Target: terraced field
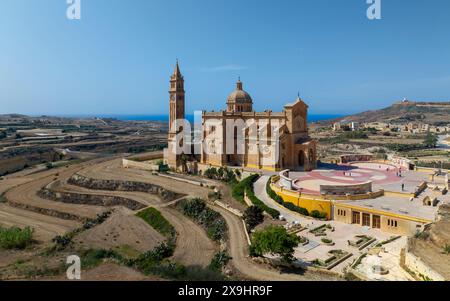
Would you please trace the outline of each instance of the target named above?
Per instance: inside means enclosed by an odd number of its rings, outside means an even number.
[[[147,171],[121,168],[121,158],[101,158],[75,165],[41,172],[16,179],[12,176],[0,184],[0,192],[4,191],[7,202],[0,205],[0,223],[7,225],[29,225],[35,228],[37,237],[43,244],[48,243],[56,235],[61,235],[80,226],[87,220],[92,219],[103,212],[112,210],[112,214],[104,223],[80,234],[74,240],[77,244],[91,248],[128,248],[132,251],[143,252],[152,248],[164,238],[140,219],[135,217],[135,213],[143,208],[150,207],[157,208],[174,227],[177,233],[176,248],[172,259],[186,266],[208,266],[213,256],[220,247],[208,238],[204,229],[178,211],[172,205],[181,197],[199,197],[206,200],[210,189],[164,177],[153,175]],[[248,247],[242,220],[225,209],[209,204],[211,208],[221,213],[227,222],[229,233],[228,250],[233,259],[231,263],[237,276],[244,279],[267,280],[335,280],[334,276],[306,272],[302,275],[283,273],[263,265],[257,264],[248,257]],[[224,202],[233,203],[229,188],[225,184],[217,183],[217,187],[222,191]],[[74,177],[83,181],[73,181]],[[147,187],[153,188],[146,192]]]

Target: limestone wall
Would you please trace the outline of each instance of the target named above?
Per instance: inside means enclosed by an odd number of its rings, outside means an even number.
[[[373,160],[373,156],[372,155],[360,154],[353,154],[349,155],[344,155],[340,157],[340,160],[342,164],[344,164],[352,162],[368,162]]]
[[[168,201],[174,200],[180,198],[182,195],[176,193],[168,190],[157,185],[149,183],[128,181],[111,180],[107,180],[95,179],[85,177],[78,174],[74,174],[69,180],[69,184],[71,184],[83,187],[90,189],[98,190],[117,191],[125,191],[144,192],[159,195],[163,200]]]
[[[417,274],[421,276],[425,276],[434,281],[445,281],[445,278],[427,265],[419,258],[413,254],[409,252],[405,252],[405,266],[412,271]]]
[[[85,194],[65,192],[58,192],[45,188],[39,191],[38,194],[42,198],[65,203],[76,204],[84,204],[89,205],[104,206],[108,207],[113,206],[122,206],[132,210],[139,210],[147,207],[136,201],[122,197],[112,196],[99,195]]]

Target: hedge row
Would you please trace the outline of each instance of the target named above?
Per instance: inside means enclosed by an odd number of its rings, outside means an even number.
[[[254,206],[258,207],[262,210],[269,214],[272,218],[278,219],[280,215],[279,211],[270,207],[269,207],[256,197],[254,191],[253,182],[249,185],[251,186],[246,188],[247,197],[248,197]]]
[[[271,180],[270,178],[266,185],[266,191],[269,196],[270,197],[275,201],[286,208],[290,210],[306,216],[310,216],[314,218],[323,219],[327,216],[325,212],[321,212],[317,210],[313,210],[311,213],[305,208],[297,206],[294,204],[290,202],[284,202],[284,200],[270,187]]]
[[[245,192],[254,206],[258,207],[262,210],[269,214],[273,218],[279,218],[280,212],[277,210],[269,207],[256,197],[254,190],[253,184],[259,179],[259,175],[255,174],[244,179],[240,182],[234,185],[232,192],[232,196],[240,202],[245,203],[244,196],[245,198]]]
[[[244,204],[245,204],[244,195],[245,197],[245,192],[247,187],[251,187],[252,183],[253,183],[260,177],[256,174],[254,174],[233,185],[232,188],[232,195],[235,199]]]

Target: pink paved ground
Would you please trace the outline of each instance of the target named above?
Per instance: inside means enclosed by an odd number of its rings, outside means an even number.
[[[347,185],[345,184],[353,185],[365,183],[370,181],[375,185],[392,184],[397,183],[401,186],[401,182],[405,179],[398,176],[399,169],[393,165],[373,163],[358,162],[343,165],[339,165],[334,169],[320,169],[312,171],[298,178],[294,182],[294,184],[302,188],[303,193],[320,194],[320,185]]]

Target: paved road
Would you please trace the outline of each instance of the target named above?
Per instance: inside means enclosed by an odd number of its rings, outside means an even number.
[[[291,211],[282,206],[281,206],[268,196],[266,190],[266,184],[270,177],[268,176],[262,176],[255,182],[254,187],[255,195],[264,203],[268,206],[277,210],[284,216],[287,222],[292,222],[296,221],[301,223],[302,225],[306,225],[314,223],[314,226],[319,226],[327,222],[313,220],[306,218],[301,215]]]
[[[226,210],[220,207],[214,207],[215,210],[222,214],[227,223],[229,231],[229,250],[233,265],[245,278],[260,281],[308,281],[331,280],[337,280],[337,278],[329,275],[307,271],[303,274],[295,274],[281,273],[278,271],[261,265],[254,262],[249,258],[248,247],[243,225],[242,220],[238,217]]]

